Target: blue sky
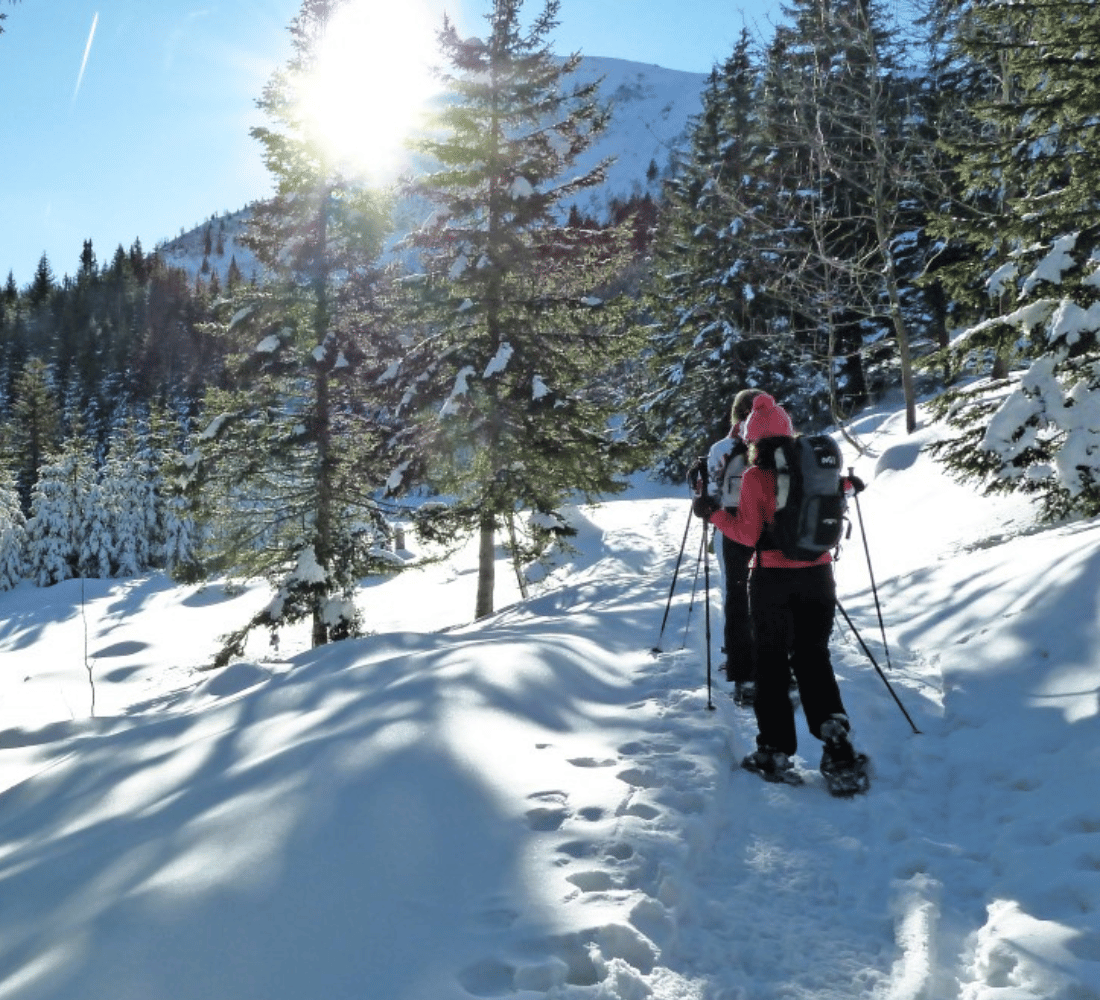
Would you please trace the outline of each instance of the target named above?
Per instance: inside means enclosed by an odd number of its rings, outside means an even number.
[[[285,62],[291,48],[286,28],[299,9],[299,0],[65,0],[23,0],[13,5],[0,0],[8,16],[0,43],[0,90],[6,99],[0,117],[0,146],[5,152],[0,185],[0,282],[11,271],[22,288],[45,252],[57,277],[75,272],[84,240],[90,238],[101,263],[139,237],[146,251],[215,214],[234,211],[270,192],[270,182],[249,128],[261,120],[254,105],[272,71]],[[769,23],[782,15],[777,0],[562,0],[554,40],[557,51],[620,58],[703,74],[729,53],[744,24],[764,38],[771,35]],[[489,0],[403,0],[419,3],[434,28],[446,9],[462,30],[480,34]],[[357,0],[389,7],[393,0]],[[532,13],[542,5],[528,0]]]

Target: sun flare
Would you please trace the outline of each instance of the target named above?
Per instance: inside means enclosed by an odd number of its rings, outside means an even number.
[[[352,0],[334,15],[319,46],[315,65],[308,78],[302,81],[299,100],[305,125],[329,156],[343,168],[380,182],[392,179],[401,166],[404,139],[414,131],[438,85],[430,70],[437,58],[436,27],[420,0]]]

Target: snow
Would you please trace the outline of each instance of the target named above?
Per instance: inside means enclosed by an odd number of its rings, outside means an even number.
[[[1008,261],[992,273],[987,283],[988,293],[991,300],[996,300],[1007,291],[1015,291],[1013,286],[1018,274],[1018,269],[1015,261]]]
[[[716,568],[708,557],[713,684],[706,683],[705,572],[696,573],[701,535],[684,490],[637,479],[626,495],[570,511],[578,553],[549,571],[523,601],[502,553],[496,615],[472,624],[477,541],[424,568],[364,582],[359,603],[372,636],[308,650],[308,629],[287,631],[277,650],[257,636],[239,663],[206,672],[218,639],[271,599],[266,588],[180,587],[157,575],[127,580],[76,580],[0,593],[0,996],[5,1000],[85,1000],[91,998],[282,1000],[467,1000],[485,997],[561,1000],[1083,1000],[1100,997],[1100,585],[1100,521],[1038,527],[1024,497],[987,498],[945,477],[926,452],[936,428],[904,434],[904,412],[886,407],[856,421],[865,456],[842,441],[846,459],[866,482],[853,535],[836,566],[839,598],[922,733],[915,734],[842,621],[832,651],[858,746],[874,759],[874,785],[866,798],[832,800],[817,780],[815,742],[800,728],[805,787],[772,786],[734,767],[756,733],[751,715],[735,707],[717,668],[721,629]],[[883,647],[860,526],[870,550],[887,641]],[[687,542],[666,628],[660,628],[682,541]]]
[[[534,187],[526,177],[518,176],[514,178],[510,188],[510,193],[511,197],[517,199],[528,198],[534,195],[535,191]]]
[[[1074,266],[1075,260],[1072,253],[1075,248],[1078,234],[1072,233],[1055,239],[1050,250],[1024,282],[1020,294],[1026,297],[1041,281],[1056,285],[1061,285],[1064,272]]]
[[[470,366],[466,366],[457,373],[455,383],[448,398],[440,409],[440,416],[452,415],[457,412],[457,401],[468,393],[468,379],[475,374],[475,370]]]
[[[501,372],[505,371],[514,351],[510,343],[505,342],[501,344],[496,353],[487,366],[483,374],[483,378],[487,379]]]
[[[223,412],[213,419],[207,426],[199,436],[199,441],[207,441],[216,439],[227,422],[231,419],[231,415]]]
[[[468,259],[466,253],[461,253],[454,261],[448,273],[449,280],[454,281],[458,280],[466,271],[468,267]]]
[[[328,575],[317,560],[316,554],[312,545],[309,545],[299,553],[295,569],[290,578],[291,581],[300,581],[308,584],[324,582]]]

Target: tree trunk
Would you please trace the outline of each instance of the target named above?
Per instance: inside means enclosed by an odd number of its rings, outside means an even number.
[[[507,522],[512,553],[513,566],[522,598],[527,599],[529,595],[528,585],[524,575],[518,548],[514,516],[511,512],[508,516]]]
[[[492,614],[494,610],[493,602],[495,578],[495,519],[492,513],[482,514],[480,529],[479,561],[477,595],[475,618],[480,619]]]
[[[318,448],[316,482],[317,503],[314,547],[317,561],[327,574],[331,573],[332,551],[332,519],[331,430],[328,373],[322,370],[317,373],[316,397],[318,433]],[[328,583],[323,593],[318,593],[314,598],[312,633],[312,646],[317,647],[329,642],[329,627],[324,614],[331,587]]]
[[[316,425],[317,447],[315,480],[316,504],[314,535],[314,553],[318,564],[328,576],[331,572],[332,550],[332,514],[333,492],[331,457],[331,407],[328,372],[319,364],[315,378],[314,420]],[[317,344],[323,344],[327,338],[329,320],[327,295],[329,275],[327,250],[328,216],[331,189],[326,182],[321,188],[318,222],[318,239],[319,249],[315,287],[314,339]],[[329,642],[329,627],[325,619],[325,608],[332,585],[327,579],[324,591],[315,595],[313,600],[312,647],[318,647]]]

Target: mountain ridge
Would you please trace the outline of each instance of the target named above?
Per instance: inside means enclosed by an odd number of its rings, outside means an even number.
[[[611,120],[606,132],[577,161],[576,170],[582,174],[607,157],[614,157],[604,182],[561,204],[566,212],[575,205],[581,213],[603,219],[612,200],[659,194],[662,179],[670,175],[674,154],[688,138],[691,120],[701,109],[701,95],[709,75],[676,70],[611,57],[585,56],[570,79],[581,85],[602,78],[598,99],[613,106]],[[208,280],[215,273],[224,285],[233,259],[246,281],[262,272],[262,266],[239,239],[249,216],[249,205],[235,211],[211,217],[176,237],[156,243],[156,250],[167,265],[185,270],[193,281],[200,276]],[[399,208],[397,216],[408,226],[408,209],[403,215]],[[209,229],[211,250],[206,252]]]

